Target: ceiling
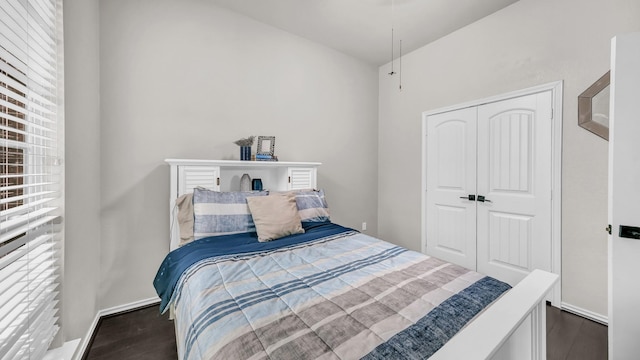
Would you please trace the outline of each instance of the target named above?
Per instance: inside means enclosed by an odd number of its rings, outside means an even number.
[[[394,58],[399,54],[399,40],[402,39],[402,52],[407,53],[414,50],[497,11],[518,0],[210,0],[215,4],[286,31],[325,45],[374,65],[381,65],[391,61],[391,29],[393,24],[394,32]]]

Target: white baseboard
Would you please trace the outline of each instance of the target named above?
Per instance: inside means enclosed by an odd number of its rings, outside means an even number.
[[[53,349],[47,351],[43,359],[44,360],[71,360],[74,354],[78,348],[79,342],[80,344],[80,339],[76,339],[64,343],[61,347]]]
[[[608,316],[607,316],[590,311],[564,302],[561,302],[561,309],[566,311],[583,317],[608,326]]]
[[[151,305],[155,303],[160,303],[160,297],[154,297],[152,298],[146,299],[122,305],[116,306],[111,308],[100,310],[97,315],[101,317],[107,316],[139,308],[145,307]]]
[[[81,340],[81,344],[78,351],[75,354],[74,360],[81,360],[96,329],[100,319],[103,317],[120,313],[161,302],[159,297],[154,297],[152,298],[146,299],[105,309],[98,311],[85,337]]]

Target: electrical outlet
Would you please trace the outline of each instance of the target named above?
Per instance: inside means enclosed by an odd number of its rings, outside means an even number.
[[[362,232],[363,231],[367,230],[367,224],[368,223],[364,222],[362,224],[361,230],[362,228]]]

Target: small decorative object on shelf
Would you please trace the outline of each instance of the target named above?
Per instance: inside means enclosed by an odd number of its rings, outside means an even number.
[[[242,175],[240,182],[240,191],[247,192],[252,190],[252,181],[249,175],[245,173],[245,174]]]
[[[251,136],[245,139],[241,139],[234,142],[236,145],[240,146],[240,159],[243,160],[251,160],[251,147],[253,144],[255,136]]]
[[[258,161],[278,161],[278,160],[277,156],[267,155],[260,154],[256,154],[255,156],[255,160]]]
[[[274,154],[275,140],[275,136],[258,136],[258,142],[257,149],[256,153],[260,155],[269,155],[273,156]]]
[[[242,160],[251,160],[251,147],[249,146],[241,146],[240,149],[241,153],[240,158]]]
[[[252,190],[257,191],[261,191],[263,190],[263,186],[262,181],[260,178],[256,178],[252,180]]]
[[[256,161],[278,161],[278,157],[274,155],[275,141],[275,136],[258,136],[258,141],[256,153],[255,158]]]

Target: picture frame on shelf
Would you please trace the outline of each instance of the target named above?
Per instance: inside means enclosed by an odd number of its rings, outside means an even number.
[[[275,136],[258,136],[257,148],[256,153],[258,155],[267,155],[272,157],[274,156],[275,142]]]

